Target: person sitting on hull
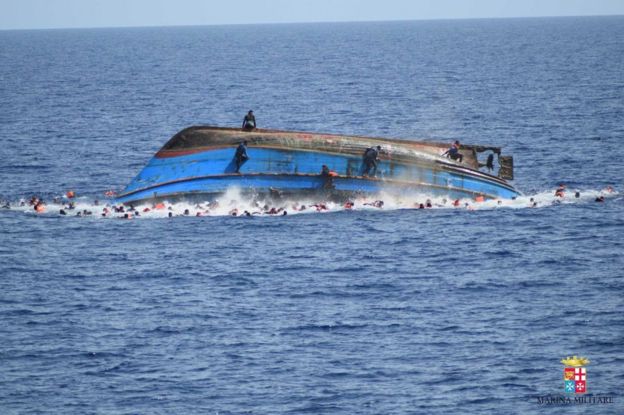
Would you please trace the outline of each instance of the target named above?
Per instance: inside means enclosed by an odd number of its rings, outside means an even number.
[[[461,164],[463,160],[463,156],[459,151],[460,145],[460,141],[455,141],[452,145],[443,155],[443,156],[447,156],[453,160],[457,161],[458,160]]]
[[[377,164],[379,153],[381,149],[381,146],[377,146],[375,147],[371,147],[366,149],[363,156],[363,163],[364,165],[363,176],[369,176],[374,177],[377,172]]]
[[[247,141],[242,141],[239,145],[236,150],[235,155],[236,170],[235,171],[236,173],[240,173],[240,169],[243,164],[248,160],[249,160],[249,156],[247,154],[247,147],[246,147],[248,143]]]
[[[242,126],[242,129],[250,131],[256,128],[256,120],[252,110],[249,110],[247,114],[245,115]]]

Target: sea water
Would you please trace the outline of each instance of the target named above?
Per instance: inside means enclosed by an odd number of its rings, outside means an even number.
[[[0,413],[7,413],[397,414],[410,413],[622,413],[624,409],[624,282],[623,239],[624,35],[624,17],[565,18],[29,31],[0,31],[0,199],[9,206],[0,212]],[[107,191],[120,191],[172,134],[192,124],[239,126],[247,110],[254,109],[259,127],[443,141],[499,146],[515,157],[515,185],[524,195],[513,201],[461,202],[459,207],[433,197],[431,209],[417,209],[430,195],[393,198],[381,194],[382,208],[357,201],[353,209],[331,203],[319,210],[314,200],[288,202],[286,215],[231,216],[258,207],[232,190],[214,207],[177,204],[126,219],[118,212],[102,217]],[[587,393],[613,397],[613,404],[546,404],[564,396],[561,358],[574,354],[589,357]],[[38,215],[27,202],[34,195],[48,201],[47,211]],[[67,206],[66,191],[76,191],[76,209],[58,213]],[[553,196],[560,182],[568,186],[564,199]]]

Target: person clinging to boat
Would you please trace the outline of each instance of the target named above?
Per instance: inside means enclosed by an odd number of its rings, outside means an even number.
[[[321,174],[321,175],[324,179],[324,182],[323,187],[326,189],[334,189],[335,187],[333,183],[333,178],[339,175],[338,174],[338,173],[334,171],[329,169],[330,168],[326,165],[322,165]]]
[[[460,143],[457,139],[445,153],[443,153],[443,156],[447,156],[453,160],[457,161],[457,160],[461,163],[463,160],[463,155],[459,152],[460,144]]]
[[[369,176],[375,177],[377,170],[377,164],[379,153],[381,150],[381,146],[377,145],[379,146],[367,148],[364,153],[363,158],[363,176]]]
[[[242,128],[245,130],[252,130],[256,128],[256,120],[252,110],[249,110],[247,114],[245,116],[243,121]]]
[[[234,172],[239,173],[241,167],[248,159],[249,161],[249,157],[247,154],[247,141],[242,141],[239,145],[236,150],[235,155],[236,170]]]
[[[326,165],[322,165],[321,174],[321,176],[328,177],[334,177],[338,176],[338,173],[337,172],[332,170]]]

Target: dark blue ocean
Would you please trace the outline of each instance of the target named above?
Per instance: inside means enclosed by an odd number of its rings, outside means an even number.
[[[561,414],[620,414],[624,412],[624,131],[624,17],[563,18],[29,31],[0,31],[0,199],[11,207],[0,210],[0,414]],[[117,219],[98,217],[106,190],[120,191],[174,133],[192,124],[239,126],[246,111],[253,108],[260,127],[403,138],[421,138],[499,146],[515,157],[515,186],[526,195],[513,202],[476,209],[360,209],[271,217],[238,218],[229,216]],[[546,404],[542,397],[565,397],[561,359],[574,355],[587,357],[587,395],[612,397],[612,403]],[[49,201],[72,189],[81,204],[97,211],[92,217],[61,216],[52,204],[44,215],[18,204],[35,194]],[[563,201],[552,196],[560,182],[568,186]]]

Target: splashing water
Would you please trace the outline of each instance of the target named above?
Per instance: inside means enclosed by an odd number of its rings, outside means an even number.
[[[486,210],[506,208],[510,209],[541,208],[565,204],[581,204],[598,201],[601,197],[605,200],[616,198],[620,193],[610,188],[599,190],[589,190],[566,192],[563,197],[555,196],[555,190],[544,191],[531,195],[523,195],[513,199],[493,199],[480,202],[469,198],[453,200],[447,198],[425,194],[414,194],[399,196],[392,194],[380,193],[374,196],[358,197],[345,202],[339,202],[306,198],[265,199],[243,195],[239,188],[231,188],[215,200],[199,202],[176,201],[146,202],[132,207],[119,205],[115,205],[112,199],[99,200],[89,196],[81,196],[70,198],[65,195],[52,197],[52,202],[45,202],[43,209],[37,211],[32,203],[24,199],[13,201],[2,201],[2,208],[6,211],[16,211],[34,215],[51,215],[55,216],[129,219],[138,218],[165,218],[185,216],[199,217],[206,216],[274,216],[298,214],[325,213],[351,210],[443,209]]]

